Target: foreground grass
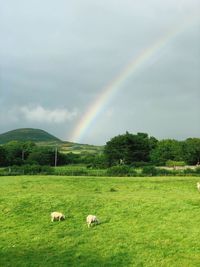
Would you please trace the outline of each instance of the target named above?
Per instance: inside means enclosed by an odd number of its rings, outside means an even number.
[[[197,177],[118,178],[104,178],[33,176],[22,176],[18,177],[0,177],[0,185],[1,189],[0,202],[1,217],[0,224],[1,233],[0,240],[0,267],[10,266],[14,267],[51,266],[87,266],[124,266],[150,266],[155,267],[160,266],[181,267],[200,266],[199,222],[200,218],[200,195],[196,189]],[[84,219],[89,214],[96,214],[101,221],[100,225],[88,229]],[[67,218],[62,222],[50,222],[50,212],[56,210],[63,212]]]

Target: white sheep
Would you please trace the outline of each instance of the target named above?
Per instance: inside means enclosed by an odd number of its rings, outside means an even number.
[[[51,220],[52,222],[58,220],[58,221],[65,220],[65,215],[59,212],[52,212],[51,215]]]
[[[199,192],[200,190],[200,182],[197,182],[197,188]]]
[[[88,229],[90,227],[92,223],[96,223],[99,224],[99,221],[95,215],[88,215],[86,219],[87,225],[88,223]]]

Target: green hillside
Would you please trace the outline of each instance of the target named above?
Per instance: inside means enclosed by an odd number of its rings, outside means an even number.
[[[18,129],[6,132],[7,133],[0,134],[0,144],[4,144],[9,142],[12,141],[32,141],[38,145],[39,146],[48,146],[53,147],[57,146],[59,150],[60,151],[64,153],[68,153],[72,152],[77,154],[82,153],[90,153],[95,154],[103,151],[103,146],[98,146],[87,144],[80,144],[67,141],[62,141],[56,137],[43,130],[39,129],[27,128],[20,128],[22,129]]]
[[[26,128],[20,128],[22,129],[18,129],[6,132],[7,133],[0,134],[0,144],[4,144],[11,141],[24,141],[43,142],[60,142],[61,140],[45,131],[40,129]]]

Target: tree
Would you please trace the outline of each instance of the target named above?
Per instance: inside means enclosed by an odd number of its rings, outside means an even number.
[[[163,165],[165,165],[166,161],[171,160],[177,161],[181,161],[184,160],[183,157],[182,142],[175,140],[169,139],[165,139],[167,140],[162,140],[158,142],[156,146],[152,151],[150,155],[151,161],[156,164]]]
[[[119,135],[115,137],[114,137],[109,141],[106,144],[104,151],[108,164],[108,166],[118,165],[119,163],[125,159],[126,147],[126,137],[123,135]]]
[[[27,159],[27,163],[32,164],[47,165],[51,166],[55,166],[55,149],[50,147],[39,147],[35,146],[32,150]],[[67,163],[68,163],[66,155],[57,151],[57,165],[64,165]]]
[[[33,150],[36,146],[36,144],[31,141],[27,141],[25,142],[22,143],[22,148],[23,152],[22,150],[23,155],[21,156],[23,156],[23,160],[26,160],[28,157],[30,153],[32,153]]]
[[[6,165],[22,165],[28,157],[28,156],[36,145],[32,142],[28,141],[27,142],[17,141],[11,141],[1,147],[5,150],[5,159]]]
[[[128,164],[128,165],[133,163],[134,162],[148,162],[151,149],[155,146],[156,140],[157,139],[150,137],[149,139],[148,134],[144,133],[138,133],[135,135],[128,132],[125,132],[127,133],[123,135],[119,135],[114,137],[109,141],[106,144],[104,152],[108,163],[108,166],[118,165],[120,163]]]
[[[81,158],[80,154],[78,154],[70,152],[70,153],[65,154],[66,160],[66,164],[77,164],[81,163]]]
[[[7,164],[10,165],[22,165],[23,163],[23,143],[19,141],[11,141],[4,145],[5,150],[6,152]]]
[[[6,151],[5,148],[2,146],[0,146],[0,167],[8,166],[7,165]]]
[[[189,138],[185,141],[184,140],[183,145],[184,157],[185,161],[189,164],[195,165],[196,164],[199,162],[200,162],[200,138]]]
[[[35,163],[36,164],[43,165],[47,165],[54,166],[55,164],[55,152],[52,148],[44,147],[35,147],[29,155],[27,159],[27,162],[31,164]]]

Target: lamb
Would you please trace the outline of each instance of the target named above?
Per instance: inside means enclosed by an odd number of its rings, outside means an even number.
[[[197,188],[199,192],[200,190],[200,182],[197,182]]]
[[[91,223],[95,223],[99,224],[99,221],[95,215],[88,215],[86,219],[87,225],[88,223],[88,228],[93,224]]]
[[[52,222],[58,220],[58,221],[65,220],[65,215],[59,212],[52,212],[51,215],[51,220]]]

